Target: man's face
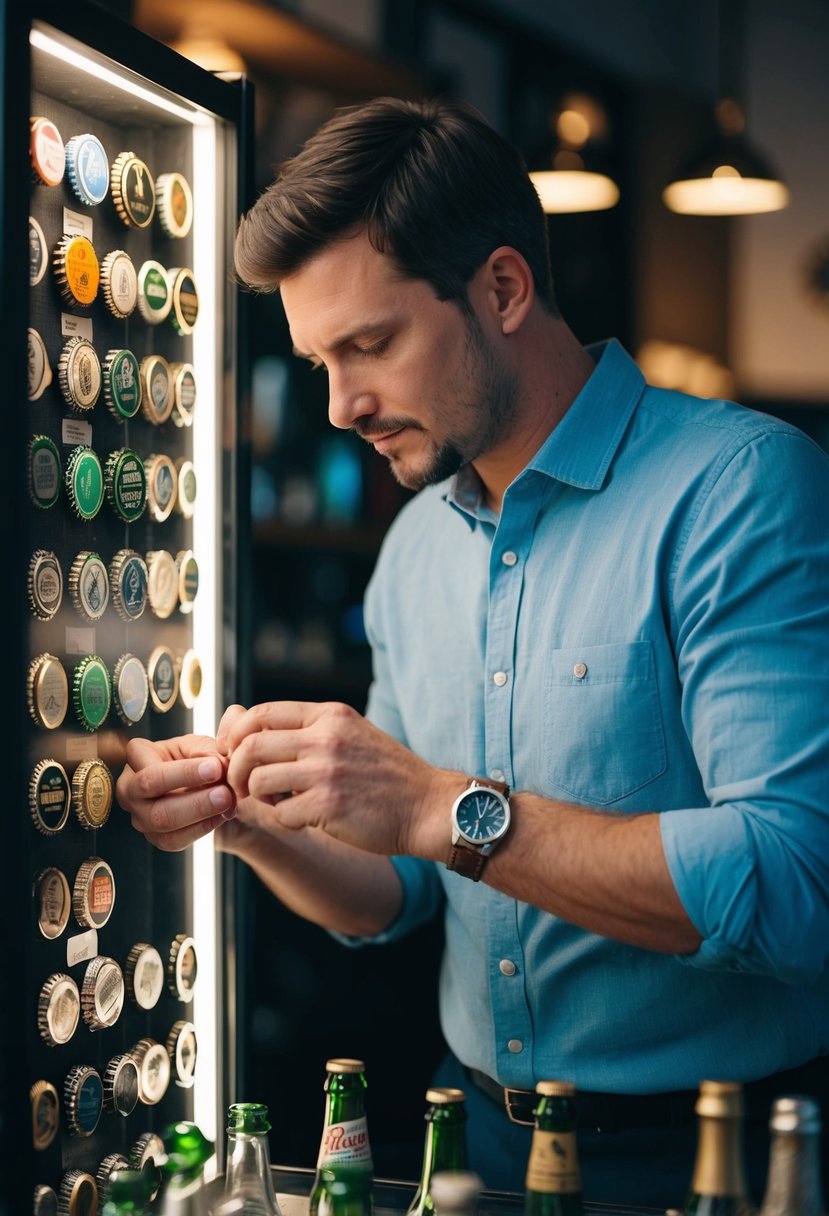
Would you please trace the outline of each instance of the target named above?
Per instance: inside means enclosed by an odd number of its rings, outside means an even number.
[[[499,357],[485,329],[488,314],[476,304],[475,277],[470,285],[473,316],[453,304],[439,301],[426,281],[401,277],[391,258],[376,251],[364,235],[342,240],[318,254],[281,284],[281,294],[296,353],[327,370],[329,381],[329,417],[334,426],[353,430],[387,458],[397,480],[411,490],[441,480],[497,446],[509,425],[515,395],[514,376]]]

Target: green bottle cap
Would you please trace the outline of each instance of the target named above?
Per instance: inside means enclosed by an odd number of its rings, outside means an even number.
[[[66,469],[65,480],[71,507],[80,518],[90,521],[97,515],[102,505],[104,496],[104,476],[100,460],[97,454],[92,448],[85,445],[79,445],[74,448],[69,456]]]
[[[138,309],[144,320],[151,324],[160,323],[168,317],[172,306],[172,295],[165,268],[155,260],[147,260],[141,266],[138,273]]]
[[[98,655],[86,655],[75,667],[73,678],[73,705],[78,719],[83,727],[90,732],[95,731],[104,723],[109,713],[111,704],[111,691],[110,674],[103,660]]]
[[[255,1103],[238,1103],[230,1106],[228,1112],[227,1132],[241,1132],[245,1134],[264,1134],[272,1129],[268,1119],[267,1105]]]
[[[107,353],[103,366],[103,380],[105,401],[112,415],[119,421],[123,421],[136,415],[140,409],[142,394],[138,360],[134,353],[127,349],[113,349]]]
[[[169,1126],[164,1133],[163,1140],[166,1155],[161,1167],[167,1175],[191,1174],[195,1175],[203,1164],[213,1155],[215,1144],[207,1139],[195,1123],[187,1121],[180,1121]]]
[[[139,519],[145,510],[147,499],[147,477],[143,462],[136,452],[131,449],[125,448],[110,453],[106,466],[105,483],[106,495],[116,514],[127,523],[132,523]]]
[[[45,435],[34,435],[30,441],[29,448],[28,480],[30,498],[37,507],[45,509],[53,506],[59,498],[62,475],[60,453],[55,443]]]

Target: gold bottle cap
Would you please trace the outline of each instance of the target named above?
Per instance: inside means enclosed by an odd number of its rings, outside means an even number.
[[[160,954],[156,948],[149,943],[135,943],[130,950],[126,962],[125,970],[126,986],[129,997],[142,1009],[149,1010],[155,1007],[164,988],[164,965]]]
[[[192,461],[181,457],[176,463],[178,478],[178,491],[176,503],[176,511],[187,520],[194,515],[197,491],[197,480],[195,468]]]
[[[92,1030],[99,1030],[113,1025],[118,1019],[123,1007],[125,991],[124,978],[119,964],[112,958],[105,956],[97,956],[88,963],[81,988],[81,1009],[84,1020]]]
[[[177,491],[177,470],[171,457],[165,453],[149,455],[145,464],[147,479],[147,506],[152,519],[157,522],[165,522],[172,513],[175,503]]]
[[[194,370],[192,364],[184,362],[174,362],[170,364],[173,381],[173,395],[174,401],[172,415],[172,420],[177,427],[188,427],[192,425],[197,395],[197,390]]]
[[[28,382],[27,393],[29,401],[38,400],[52,380],[52,373],[45,343],[39,332],[32,327],[28,327]]]
[[[171,944],[168,960],[167,972],[168,986],[171,993],[181,1001],[188,1003],[193,1000],[198,968],[195,940],[186,934],[178,934]]]
[[[98,293],[100,278],[100,269],[97,255],[91,241],[83,235],[64,235],[54,248],[52,258],[53,273],[62,301],[71,306],[90,307],[94,302]]]
[[[109,252],[102,261],[100,269],[100,288],[108,311],[119,320],[131,316],[138,302],[138,279],[135,267],[128,253],[123,250],[117,249]]]
[[[38,927],[42,935],[49,940],[54,940],[62,934],[68,922],[71,911],[71,896],[69,883],[64,873],[55,867],[47,867],[35,879],[35,897]]]
[[[182,703],[188,710],[193,708],[201,692],[203,681],[203,674],[201,662],[195,650],[189,648],[181,658],[179,669],[179,696]]]
[[[154,260],[147,260],[140,267],[138,273],[138,310],[144,320],[151,324],[157,324],[165,320],[169,316],[172,305],[172,296],[166,270],[160,263]]]
[[[168,281],[170,285],[171,303],[170,320],[177,333],[183,336],[192,335],[198,317],[199,307],[198,292],[192,270],[182,267],[175,267],[167,271]]]
[[[171,1069],[170,1058],[164,1045],[148,1037],[141,1040],[129,1051],[138,1068],[139,1084],[139,1100],[146,1105],[155,1105],[161,1100],[167,1091],[171,1077]]]
[[[121,1053],[111,1058],[106,1067],[103,1079],[103,1100],[105,1110],[110,1113],[125,1116],[131,1114],[138,1102],[138,1068],[132,1056],[127,1053]]]
[[[197,1039],[194,1025],[191,1021],[181,1020],[173,1024],[169,1033],[166,1046],[171,1062],[177,1085],[183,1088],[191,1088],[194,1082],[197,1054]]]
[[[461,1103],[466,1100],[466,1095],[463,1090],[455,1088],[435,1087],[431,1087],[426,1092],[426,1101],[433,1105],[443,1105]]]
[[[30,1095],[32,1122],[32,1137],[34,1150],[43,1150],[53,1142],[60,1126],[60,1099],[57,1089],[50,1081],[38,1080],[31,1086]]]
[[[77,819],[85,829],[97,829],[103,827],[109,818],[113,803],[114,787],[113,776],[107,765],[100,759],[95,758],[82,761],[76,768],[72,778],[72,800]]]
[[[124,151],[117,156],[111,167],[110,190],[117,213],[125,225],[142,229],[150,225],[155,211],[155,187],[153,178],[146,164],[132,152]]]
[[[178,604],[179,589],[178,585],[179,575],[175,560],[170,552],[163,550],[156,550],[146,553],[146,561],[148,572],[148,597],[151,609],[156,616],[166,620],[173,612]]]
[[[98,1211],[98,1196],[96,1180],[93,1176],[80,1169],[71,1169],[65,1174],[61,1182],[58,1200],[58,1216],[87,1216]]]
[[[60,661],[56,656],[44,653],[32,660],[28,668],[27,691],[28,707],[30,715],[35,724],[50,730],[56,729],[63,723],[69,706],[69,690],[67,674]]]
[[[32,166],[32,182],[49,186],[57,186],[63,181],[65,170],[65,146],[59,130],[51,120],[41,115],[30,118],[30,151]]]
[[[173,407],[172,377],[168,361],[162,356],[153,354],[142,359],[139,366],[139,372],[141,387],[141,412],[144,417],[155,425],[160,425],[169,420]]]
[[[112,869],[105,861],[98,857],[91,857],[82,863],[77,872],[73,887],[72,907],[75,917],[82,926],[89,928],[102,928],[108,921],[113,911],[115,900],[115,883]]]
[[[117,660],[113,673],[113,695],[117,714],[125,725],[132,726],[138,723],[143,717],[149,701],[149,679],[145,666],[138,657],[126,652]]]
[[[64,1107],[70,1132],[74,1135],[82,1137],[91,1136],[99,1122],[103,1107],[103,1086],[100,1074],[90,1065],[81,1064],[73,1066],[67,1074],[64,1081]]]
[[[332,1058],[327,1061],[325,1067],[327,1072],[343,1074],[355,1074],[365,1072],[365,1061],[355,1058]]]
[[[576,1092],[576,1088],[574,1084],[568,1081],[558,1080],[543,1080],[536,1082],[535,1091],[539,1094],[545,1096],[557,1096],[570,1097],[574,1096]]]
[[[84,337],[77,335],[68,339],[63,348],[58,363],[58,379],[61,392],[67,404],[74,410],[80,413],[87,413],[92,411],[99,398],[103,381],[101,363],[93,344]]]
[[[109,1196],[110,1177],[115,1171],[129,1169],[131,1164],[123,1154],[116,1152],[112,1152],[102,1159],[96,1173],[96,1182],[99,1198],[99,1205],[105,1204]]]
[[[199,569],[197,561],[192,550],[188,549],[177,552],[176,563],[178,571],[178,585],[179,609],[181,613],[186,614],[191,612],[198,592],[199,582]]]
[[[39,620],[50,620],[57,614],[63,599],[63,576],[58,556],[51,550],[39,549],[33,553],[30,561],[28,575],[28,591],[30,608],[34,617]]]
[[[70,596],[78,613],[88,621],[98,621],[103,616],[109,601],[109,584],[107,567],[99,554],[89,551],[81,551],[75,558],[70,568],[68,583]]]
[[[148,571],[143,557],[133,549],[121,549],[114,556],[109,566],[110,588],[114,607],[119,616],[129,624],[137,620],[143,615],[147,603]]]
[[[53,1188],[44,1184],[37,1184],[34,1189],[32,1216],[58,1216],[58,1197]]]
[[[179,691],[179,676],[174,654],[168,647],[161,645],[153,650],[148,661],[148,674],[150,690],[150,697],[153,708],[160,713],[168,712],[175,704]]]
[[[76,1030],[80,1019],[80,996],[76,983],[69,975],[62,973],[53,973],[46,981],[40,991],[38,1002],[38,1030],[44,1041],[50,1046],[61,1045],[69,1042]]]
[[[68,776],[62,764],[55,759],[47,758],[39,761],[33,769],[29,784],[29,808],[35,826],[43,835],[52,836],[61,831],[66,824],[70,807],[70,785]]]
[[[701,1116],[724,1117],[734,1116],[738,1117],[743,1114],[743,1089],[741,1083],[704,1080],[700,1083],[698,1096],[695,1107],[696,1113]]]
[[[163,1141],[157,1134],[150,1132],[145,1132],[136,1141],[130,1150],[129,1157],[132,1168],[143,1171],[153,1166],[160,1167],[166,1154]],[[162,1176],[159,1168],[156,1173],[158,1181],[149,1199],[154,1199],[160,1189]]]
[[[191,188],[186,178],[180,172],[168,172],[159,176],[156,183],[157,207],[158,218],[167,235],[177,238],[184,238],[190,231],[193,215],[193,200]]]

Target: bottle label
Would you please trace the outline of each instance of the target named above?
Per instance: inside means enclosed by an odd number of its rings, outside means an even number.
[[[317,1165],[340,1164],[372,1168],[372,1161],[366,1115],[356,1119],[334,1123],[326,1127],[323,1133]]]
[[[546,1132],[536,1129],[533,1135],[525,1183],[527,1190],[552,1194],[581,1192],[581,1180],[575,1133]]]

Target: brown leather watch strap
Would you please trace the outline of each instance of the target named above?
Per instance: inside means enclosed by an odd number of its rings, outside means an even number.
[[[461,844],[455,844],[451,848],[446,868],[474,881],[479,881],[489,857],[481,851]]]

